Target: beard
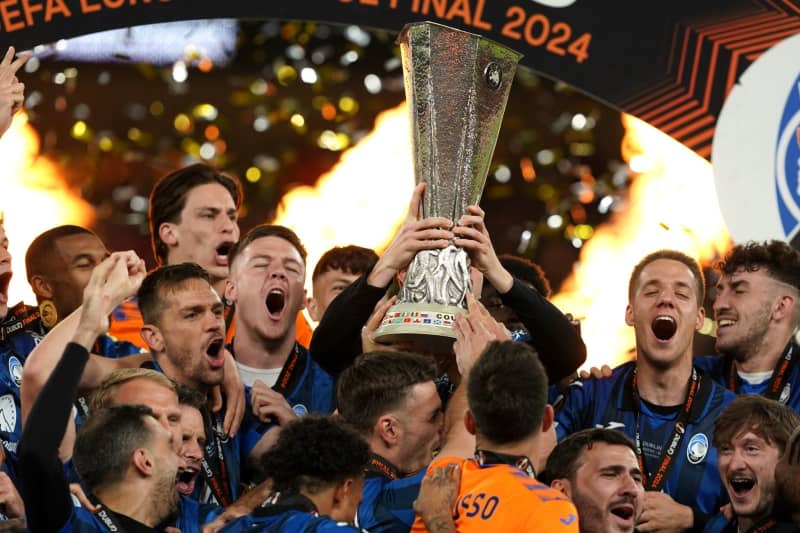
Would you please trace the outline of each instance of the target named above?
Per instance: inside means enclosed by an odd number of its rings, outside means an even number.
[[[157,481],[152,494],[153,507],[157,512],[160,523],[178,511],[178,505],[180,496],[176,489],[175,484],[176,473],[172,471],[168,471]]]
[[[763,343],[771,318],[771,302],[764,302],[752,316],[749,325],[745,331],[741,332],[737,338],[731,339],[727,342],[720,343],[719,337],[717,343],[717,351],[724,355],[732,356],[739,362],[745,362],[751,355],[756,353]]]

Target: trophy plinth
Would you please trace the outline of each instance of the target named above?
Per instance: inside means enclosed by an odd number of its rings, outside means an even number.
[[[466,211],[466,206],[478,203],[483,190],[517,63],[521,57],[519,53],[483,37],[429,22],[408,24],[399,36],[404,72],[405,89],[412,123],[412,141],[416,183],[427,182],[420,210],[423,217],[445,217],[456,223]],[[374,336],[378,342],[411,342],[423,349],[448,347],[454,340],[453,322],[457,314],[466,312],[466,295],[471,289],[468,257],[464,249],[451,245],[444,249],[419,251],[410,264],[396,304],[389,310]]]

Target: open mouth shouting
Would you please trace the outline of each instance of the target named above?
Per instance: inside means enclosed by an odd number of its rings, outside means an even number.
[[[656,338],[661,341],[669,341],[675,334],[677,330],[677,322],[673,317],[665,315],[660,315],[655,318],[651,324],[652,331]]]
[[[268,292],[265,303],[269,317],[274,320],[279,320],[281,317],[286,304],[286,292],[280,288],[273,288]]]
[[[617,524],[622,529],[628,529],[632,530],[635,524],[635,504],[628,499],[621,501],[613,502],[609,510],[613,522]]]
[[[223,243],[219,244],[215,250],[216,253],[215,258],[216,265],[226,267],[229,265],[228,260],[228,255],[234,243],[233,241],[224,241]]]
[[[756,480],[746,474],[737,474],[730,477],[728,481],[731,489],[730,497],[733,504],[741,504],[747,501],[755,492]]]
[[[199,469],[191,467],[179,467],[176,479],[176,490],[183,495],[191,495],[194,491],[197,480],[199,476]]]
[[[7,272],[0,273],[0,305],[7,305],[8,301],[8,292],[11,279],[13,273],[9,271]]]
[[[208,344],[206,348],[206,355],[212,369],[218,369],[224,367],[224,353],[223,349],[224,345],[224,339],[221,337],[214,337]]]

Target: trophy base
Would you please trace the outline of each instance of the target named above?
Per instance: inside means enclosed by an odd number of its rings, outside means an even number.
[[[376,342],[385,344],[396,343],[410,344],[417,351],[438,353],[452,350],[452,345],[455,340],[455,334],[453,327],[456,315],[468,313],[464,308],[453,306],[418,303],[398,303],[390,308],[373,336]]]

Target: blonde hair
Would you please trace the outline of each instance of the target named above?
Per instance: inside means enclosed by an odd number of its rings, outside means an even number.
[[[132,380],[141,378],[150,380],[158,384],[177,392],[175,383],[162,374],[154,370],[145,368],[126,368],[114,371],[98,388],[94,390],[90,398],[90,409],[92,412],[115,405],[113,399],[117,392],[120,386]]]

